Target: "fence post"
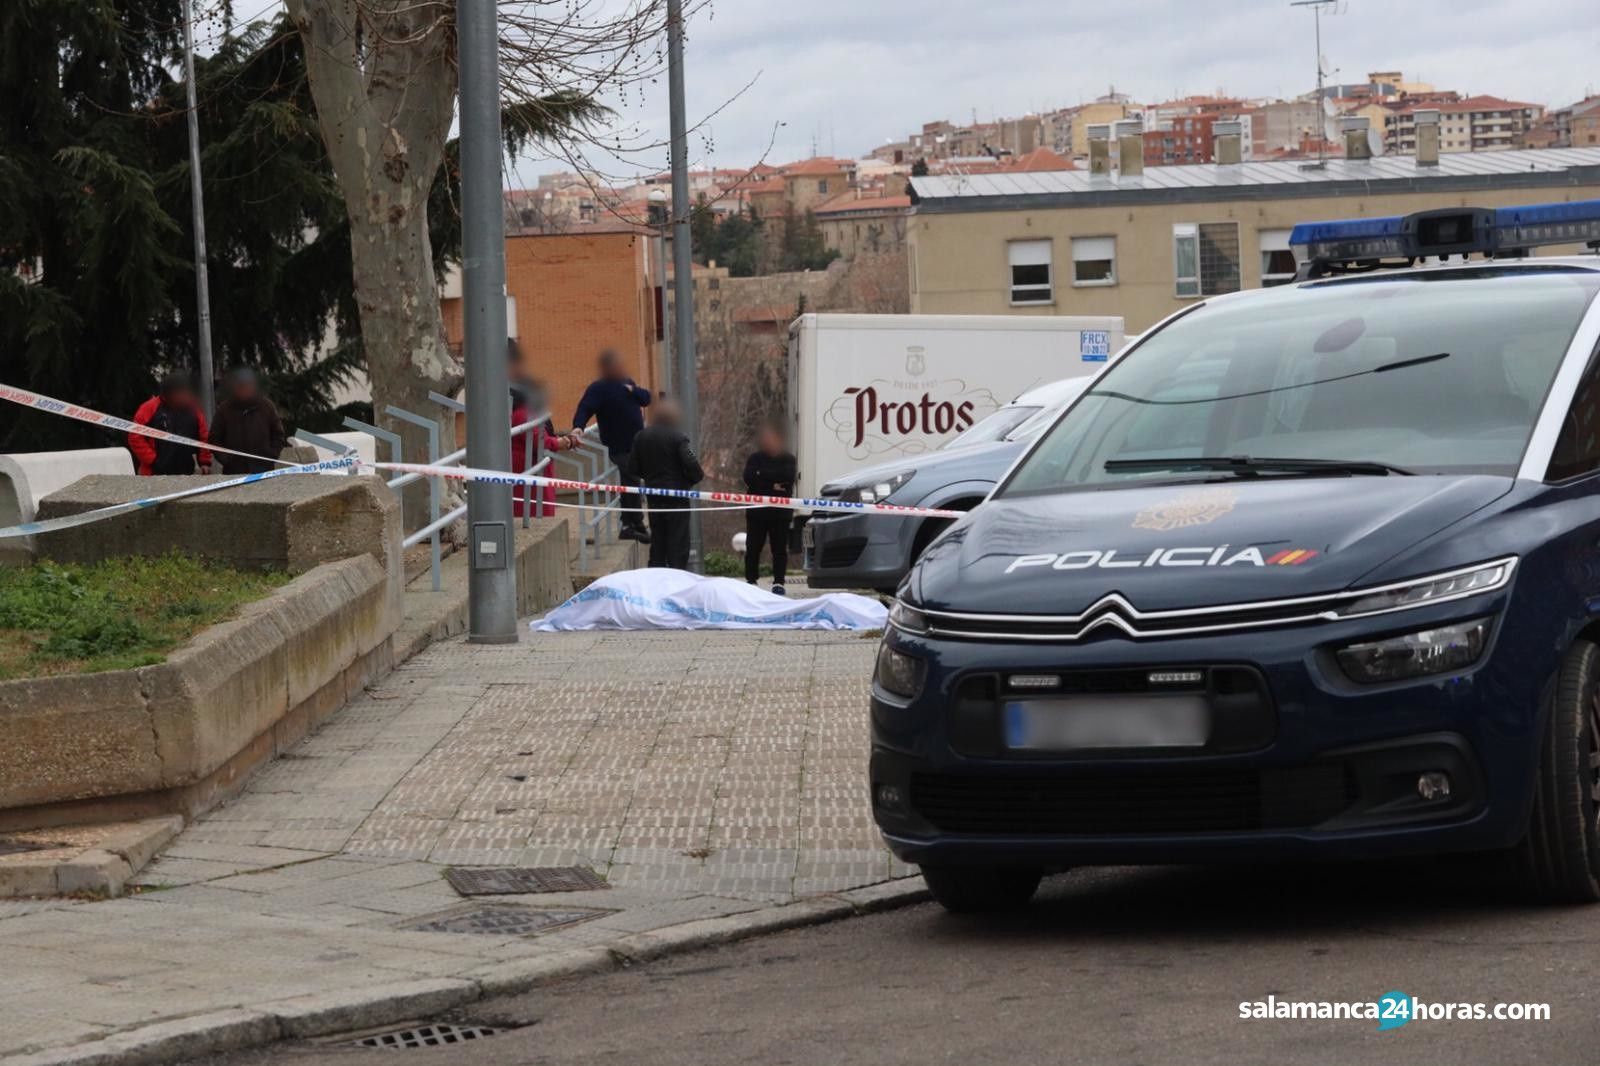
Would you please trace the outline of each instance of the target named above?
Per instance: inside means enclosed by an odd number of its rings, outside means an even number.
[[[437,422],[389,404],[385,410],[392,417],[408,422],[424,430],[427,435],[429,465],[436,465],[441,455],[439,448],[439,428]],[[440,531],[435,528],[430,538],[431,553],[430,558],[432,590],[436,592],[441,590],[442,553]],[[436,524],[440,518],[441,498],[440,478],[431,475],[428,479],[429,485],[429,525]]]

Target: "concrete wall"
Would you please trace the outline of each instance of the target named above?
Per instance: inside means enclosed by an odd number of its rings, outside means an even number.
[[[401,619],[390,597],[388,575],[372,555],[361,555],[318,566],[231,620],[205,630],[161,664],[134,670],[0,682],[0,829],[143,816],[156,813],[199,813],[234,791],[253,767],[291,746],[371,680],[387,672],[393,661],[392,637]]]
[[[1414,193],[1025,210],[922,213],[913,215],[908,235],[912,313],[1087,315],[1123,315],[1130,333],[1140,332],[1194,300],[1175,296],[1172,225],[1182,223],[1238,222],[1242,288],[1261,287],[1260,231],[1288,229],[1299,221],[1393,215],[1428,209],[1462,206],[1496,207],[1600,198],[1600,185],[1460,193]],[[1010,240],[1044,238],[1053,240],[1054,303],[1014,307],[1010,305],[1007,245]],[[1112,236],[1116,239],[1116,285],[1073,287],[1071,237]],[[1547,249],[1541,254],[1556,254],[1563,249]]]
[[[38,554],[61,562],[92,562],[105,557],[111,544],[116,554],[150,556],[179,552],[243,568],[280,569],[299,575],[327,562],[370,553],[385,574],[390,607],[399,618],[403,576],[399,498],[376,476],[330,477],[308,474],[287,476],[191,498],[72,529],[38,536]],[[38,512],[41,518],[69,515],[225,478],[91,476],[43,499]]]

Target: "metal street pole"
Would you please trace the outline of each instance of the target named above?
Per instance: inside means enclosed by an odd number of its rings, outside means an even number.
[[[667,0],[667,12],[672,189],[674,282],[675,304],[677,391],[686,429],[698,450],[701,446],[698,407],[698,380],[695,344],[694,299],[687,162],[687,138],[683,65],[683,20],[681,0]],[[703,561],[700,515],[697,510],[690,510],[691,568],[698,571]]]
[[[192,0],[184,0],[184,55],[187,103],[187,121],[191,169],[191,185],[198,330],[198,358],[200,377],[200,395],[203,411],[208,422],[212,419],[215,393],[207,260],[194,61],[194,51],[192,21]]]
[[[504,195],[502,189],[497,17],[495,0],[460,0],[457,6],[463,247],[462,271],[467,402],[467,466],[500,470],[508,468],[510,413],[507,361]],[[471,481],[467,486],[469,542],[469,641],[475,643],[511,643],[517,640],[512,487]]]

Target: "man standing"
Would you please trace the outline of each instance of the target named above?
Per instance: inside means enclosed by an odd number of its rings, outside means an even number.
[[[247,368],[235,368],[226,379],[227,396],[216,410],[210,441],[218,446],[248,453],[256,458],[222,453],[218,456],[223,473],[234,476],[264,472],[273,469],[287,442],[285,430],[275,406],[261,393],[255,373]]]
[[[138,408],[133,420],[137,424],[204,442],[208,441],[208,426],[193,389],[186,376],[171,373],[161,381],[158,392]],[[140,475],[191,475],[195,473],[197,453],[202,472],[211,467],[213,460],[209,450],[133,433],[127,439]]]
[[[746,510],[746,548],[745,563],[747,583],[757,585],[763,545],[770,544],[773,575],[772,592],[784,596],[788,546],[794,511],[781,507],[759,507]],[[757,449],[747,458],[742,479],[751,493],[769,496],[789,496],[797,479],[797,459],[787,448],[782,424],[768,423],[759,432]]]
[[[642,481],[646,487],[668,489],[689,489],[704,479],[704,472],[687,436],[680,428],[681,414],[675,401],[665,399],[656,405],[651,425],[637,434],[627,460],[626,474],[634,484]],[[688,570],[690,549],[690,500],[650,496],[649,516],[651,528],[649,566]]]
[[[597,422],[601,440],[619,471],[625,471],[636,437],[644,426],[643,409],[651,403],[650,391],[635,384],[626,373],[621,358],[616,351],[607,348],[599,357],[599,377],[587,387],[578,405],[573,421],[575,437],[581,434],[591,417]],[[619,536],[646,543],[651,540],[638,511],[623,513]]]

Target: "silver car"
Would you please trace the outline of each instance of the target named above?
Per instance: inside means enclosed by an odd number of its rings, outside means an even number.
[[[1030,442],[1089,385],[1089,376],[1057,382],[1034,389],[984,419],[934,453],[874,465],[822,486],[821,497],[965,511],[978,505]],[[816,513],[803,525],[804,567],[810,587],[828,589],[871,589],[892,592],[920,555],[953,520],[907,516]]]

